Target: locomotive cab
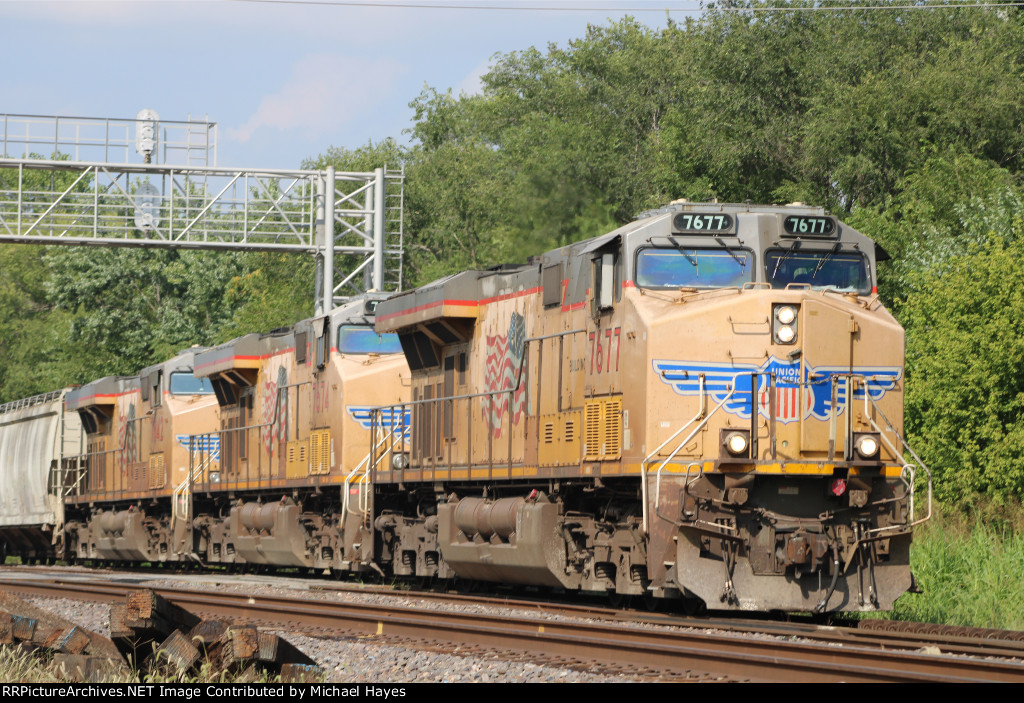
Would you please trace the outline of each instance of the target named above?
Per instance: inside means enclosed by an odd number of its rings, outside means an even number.
[[[794,206],[775,208],[682,203],[662,215],[668,228],[634,243],[631,302],[649,334],[646,364],[650,372],[645,407],[659,407],[658,417],[647,420],[645,435],[651,439],[641,466],[650,497],[644,523],[654,538],[675,541],[674,559],[666,559],[654,579],[699,597],[711,607],[863,610],[886,609],[910,587],[909,554],[913,481],[919,468],[903,461],[903,331],[875,295],[876,248],[869,239],[819,209]]]

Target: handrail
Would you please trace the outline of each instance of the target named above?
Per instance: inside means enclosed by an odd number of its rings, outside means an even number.
[[[71,495],[72,491],[79,486],[86,476],[82,460],[83,455],[79,454],[66,457],[59,461],[51,470],[60,475],[60,484],[57,488],[63,491],[62,498]],[[69,485],[65,483],[68,474],[77,474],[76,480]],[[63,462],[75,462],[77,465],[67,468],[63,466]]]
[[[903,448],[912,455],[916,465],[904,461],[900,478],[907,485],[909,504],[909,527],[913,527],[931,519],[933,499],[933,480],[930,470],[913,449],[899,433],[865,388],[865,416],[895,457],[900,458],[904,455],[898,451],[881,427],[875,422],[870,411],[872,407],[884,421],[889,432],[896,436]],[[923,469],[928,476],[927,491],[927,514],[921,519],[915,519],[915,482],[918,469]],[[890,526],[871,530],[868,534],[895,529],[899,526]],[[909,477],[909,482],[904,476]]]
[[[0,414],[6,413],[44,403],[59,398],[66,389],[51,391],[41,394],[8,402],[0,405]]]
[[[172,493],[172,505],[177,507],[175,500],[179,495],[187,499],[191,492],[190,487],[197,477],[201,476],[204,472],[213,462],[212,452],[205,452],[210,455],[195,467],[191,467],[189,473],[175,489]],[[187,519],[188,515],[186,510],[180,515],[180,519]],[[179,517],[176,512],[172,514],[172,530],[173,528],[173,520]]]
[[[349,508],[349,487],[357,473],[363,472],[357,480],[358,483],[367,483],[370,475],[370,470],[376,460],[381,459],[394,451],[394,444],[388,442],[398,433],[394,427],[376,442],[371,439],[371,448],[366,456],[346,477],[344,482],[343,495],[342,515],[350,514],[365,516],[369,508],[368,503],[369,497],[367,492],[361,490],[359,508],[359,512],[354,511]],[[376,452],[386,443],[390,444],[378,458]],[[376,431],[381,432],[382,427]]]
[[[847,423],[852,422],[851,409],[856,388],[852,382],[856,378],[862,382],[865,404],[864,416],[896,458],[903,456],[886,434],[892,432],[915,462],[903,462],[900,480],[907,486],[909,505],[909,523],[905,525],[891,525],[870,530],[866,534],[872,534],[906,529],[928,521],[932,516],[933,490],[932,476],[929,469],[895,428],[872,397],[867,381],[875,376],[863,374],[850,373],[846,374],[832,374],[833,398],[837,379],[846,378],[846,401]],[[698,423],[660,464],[656,471],[655,500],[655,515],[670,522],[675,522],[659,513],[661,476],[663,471],[682,449],[736,393],[738,377],[747,373],[742,371],[733,377],[726,394],[716,406],[705,415],[707,393],[704,374],[700,374],[700,406],[696,415],[685,423],[646,457],[641,463],[641,483],[643,510],[642,529],[644,534],[649,534],[650,525],[648,478],[652,459],[668,444],[693,425]],[[927,513],[918,519],[916,513],[915,494],[917,473],[923,469],[927,475]],[[832,402],[830,410],[829,424],[833,425],[839,413],[838,403]],[[886,424],[885,430],[874,420],[872,407]],[[817,383],[808,379],[791,385],[806,387]],[[693,464],[686,466],[687,486]],[[835,427],[831,426],[830,439],[834,440]],[[751,382],[752,397],[757,391]],[[751,413],[756,411],[753,399]],[[850,427],[845,434],[850,437]]]
[[[649,515],[647,495],[647,484],[648,466],[653,456],[704,414],[705,404],[704,382],[705,378],[701,373],[700,378],[700,394],[701,404],[697,415],[679,429],[641,462],[641,481],[643,505],[642,530],[644,534],[649,534]],[[656,500],[660,493],[660,482],[661,472],[676,455],[708,422],[713,415],[732,397],[736,390],[736,382],[740,375],[747,375],[745,371],[735,374],[729,387],[728,392],[713,410],[707,414],[682,442],[678,445],[661,464],[657,469]],[[752,384],[751,392],[753,398],[754,390]]]

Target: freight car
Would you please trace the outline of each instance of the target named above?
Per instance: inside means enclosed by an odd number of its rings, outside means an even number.
[[[78,414],[64,407],[65,396],[72,389],[64,389],[0,405],[0,564],[9,553],[26,561],[49,559],[55,554],[53,544],[61,536],[64,519],[61,491],[50,481],[67,458],[79,454],[81,446],[82,429]]]
[[[881,251],[867,237],[818,208],[679,202],[598,238],[550,251],[525,265],[464,272],[383,301],[377,308],[377,331],[398,334],[412,373],[412,402],[380,410],[383,418],[411,415],[411,442],[407,452],[397,445],[373,464],[382,565],[394,572],[698,601],[712,608],[791,611],[888,609],[912,584],[909,561],[916,481],[925,475],[921,464],[905,462],[902,432],[904,333],[876,294],[876,262]]]

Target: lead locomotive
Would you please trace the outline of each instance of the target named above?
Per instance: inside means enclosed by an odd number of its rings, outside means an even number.
[[[398,334],[412,373],[411,442],[380,457],[375,474],[386,558],[394,571],[672,598],[696,598],[713,608],[764,610],[886,610],[912,584],[909,563],[916,464],[905,463],[902,437],[904,333],[876,295],[876,261],[881,251],[868,238],[820,209],[678,202],[601,237],[546,253],[527,265],[465,272],[387,300],[377,308],[376,329]]]

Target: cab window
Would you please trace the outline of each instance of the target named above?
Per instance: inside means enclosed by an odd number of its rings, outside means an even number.
[[[637,255],[635,283],[643,288],[714,288],[740,286],[753,280],[753,254],[748,250],[736,248],[713,248],[680,247],[671,249],[665,248],[650,248],[640,250]]]
[[[338,334],[338,341],[337,348],[340,353],[361,354],[388,354],[401,353],[402,349],[399,340],[398,335],[393,333],[381,334],[376,333],[372,327],[351,325],[340,326]]]
[[[208,378],[197,378],[190,373],[180,372],[175,372],[170,375],[170,393],[173,395],[202,395],[213,394],[214,390],[210,381]]]
[[[810,285],[814,289],[833,289],[846,292],[870,293],[871,287],[865,258],[861,253],[822,251],[798,251],[780,249],[766,251],[765,262],[767,278],[773,288],[783,288],[792,283],[801,283]]]

